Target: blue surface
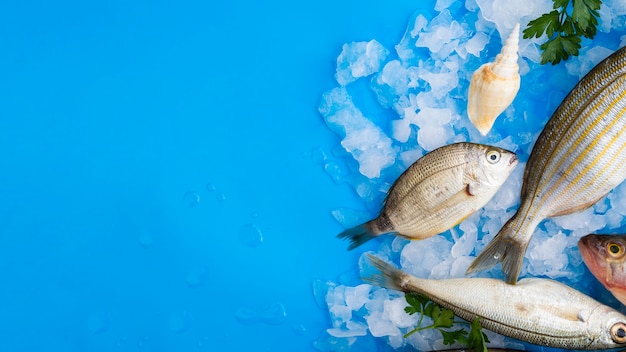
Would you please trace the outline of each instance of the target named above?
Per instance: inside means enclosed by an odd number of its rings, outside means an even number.
[[[313,2],[255,1],[208,2],[202,1],[109,1],[102,4],[74,1],[5,1],[0,7],[0,107],[0,143],[2,171],[0,175],[0,265],[2,272],[0,299],[0,351],[243,351],[313,351],[312,343],[328,326],[328,312],[317,307],[312,292],[313,279],[336,280],[340,274],[355,268],[358,253],[347,253],[344,243],[334,238],[341,229],[329,212],[341,206],[364,207],[348,186],[335,185],[314,158],[315,150],[329,151],[338,139],[326,127],[317,110],[321,93],[334,86],[335,60],[344,42],[374,39],[391,48],[399,40],[414,9],[431,4],[405,0],[380,1],[326,0]],[[239,236],[251,224],[263,233],[263,242],[254,248],[244,244]],[[285,317],[270,314],[277,303],[284,307]],[[236,319],[237,312],[253,314],[243,323]]]

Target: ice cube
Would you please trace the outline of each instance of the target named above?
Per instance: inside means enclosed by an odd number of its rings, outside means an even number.
[[[352,82],[361,77],[367,76],[379,71],[381,64],[390,52],[376,40],[372,40],[368,42],[357,42],[347,43],[343,45],[341,53],[337,59],[337,68],[336,77],[337,81],[340,85],[344,86]]]
[[[384,310],[383,317],[387,317],[393,324],[399,328],[403,328],[414,327],[417,323],[418,319],[418,315],[410,315],[406,313],[404,309],[409,305],[404,297],[400,297],[385,301],[384,306]]]
[[[345,88],[339,87],[325,93],[319,108],[328,126],[339,135],[344,137],[340,144],[359,162],[359,172],[369,178],[376,178],[380,176],[381,170],[395,163],[396,152],[389,137],[377,126],[363,115],[360,110],[356,108]]]
[[[383,318],[383,313],[379,311],[375,311],[366,317],[366,319],[369,329],[372,336],[379,337],[393,335],[401,335],[401,332],[398,327],[394,325],[391,321]]]
[[[485,33],[481,32],[477,32],[472,38],[468,40],[465,46],[467,52],[475,56],[476,57],[480,57],[480,53],[489,42],[490,38]]]
[[[347,287],[345,292],[345,296],[346,306],[353,311],[356,311],[362,308],[368,300],[371,288],[371,286],[366,284],[362,284],[355,287]]]

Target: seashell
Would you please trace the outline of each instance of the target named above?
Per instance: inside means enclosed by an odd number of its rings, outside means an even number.
[[[520,82],[519,67],[517,63],[518,57],[518,53],[519,32],[520,26],[517,22],[501,51],[496,57],[494,62],[483,64],[472,76],[469,89],[467,113],[472,124],[479,130],[482,135],[486,135],[492,127],[496,119],[513,101],[520,87]]]

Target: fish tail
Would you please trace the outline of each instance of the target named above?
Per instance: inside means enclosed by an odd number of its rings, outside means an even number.
[[[377,236],[380,234],[376,229],[374,221],[370,221],[365,223],[351,228],[344,231],[337,235],[338,238],[345,239],[349,239],[351,243],[348,248],[349,251],[359,246]]]
[[[508,222],[488,244],[473,262],[467,270],[466,275],[491,268],[500,262],[502,263],[502,270],[506,278],[507,283],[512,284],[516,284],[521,269],[528,242],[522,243],[511,237],[512,229],[511,222]]]
[[[378,286],[399,291],[407,292],[406,284],[408,275],[399,269],[377,257],[376,257],[368,253],[368,259],[373,266],[381,272],[379,273],[363,279],[365,281]]]

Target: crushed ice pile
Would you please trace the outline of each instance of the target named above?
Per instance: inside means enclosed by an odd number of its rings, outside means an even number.
[[[530,40],[520,38],[520,60],[521,88],[514,102],[496,121],[493,129],[484,138],[471,124],[465,112],[469,81],[473,72],[483,63],[492,61],[517,21],[523,30],[529,21],[552,10],[552,0],[530,0],[519,2],[504,0],[438,0],[433,10],[418,10],[410,19],[405,34],[394,48],[386,48],[377,41],[345,43],[337,60],[336,79],[340,86],[323,93],[319,109],[329,128],[341,138],[340,145],[330,152],[321,151],[319,160],[334,182],[351,186],[363,201],[363,209],[336,208],[332,214],[342,226],[347,228],[373,218],[379,212],[381,202],[393,181],[414,161],[435,148],[458,141],[469,141],[500,146],[517,152],[521,162],[502,188],[484,208],[451,230],[423,241],[412,241],[392,236],[382,236],[356,249],[393,261],[405,271],[424,278],[464,277],[466,268],[518,207],[523,171],[534,142],[549,117],[569,91],[588,70],[626,42],[626,1],[604,0],[596,39],[583,41],[580,55],[556,66],[539,64],[539,45],[545,38]],[[416,326],[417,318],[404,314],[405,300],[398,292],[363,284],[359,275],[369,270],[362,255],[351,272],[341,274],[336,281],[314,281],[314,295],[319,305],[328,311],[331,325],[314,344],[317,349],[324,351],[358,351],[392,350],[410,345],[423,352],[443,348],[439,333],[428,330],[405,339],[403,335]],[[621,185],[591,208],[578,214],[548,220],[538,227],[528,248],[520,277],[535,276],[554,278],[575,287],[586,286],[580,282],[585,270],[576,245],[580,237],[592,232],[616,233],[625,223],[623,218],[626,214],[626,185]],[[536,347],[490,333],[491,346],[532,349]],[[501,277],[499,266],[478,276]],[[347,243],[338,241],[337,245],[348,247]]]

